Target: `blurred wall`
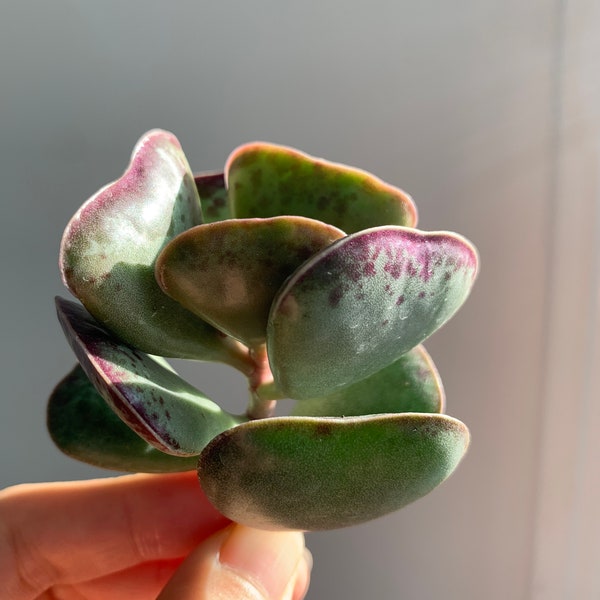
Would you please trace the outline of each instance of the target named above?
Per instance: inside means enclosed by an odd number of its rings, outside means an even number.
[[[480,249],[482,271],[470,300],[456,317],[427,343],[445,382],[449,413],[470,425],[472,448],[456,474],[428,497],[398,513],[352,529],[308,536],[316,560],[311,598],[427,600],[431,598],[505,600],[529,599],[543,392],[544,337],[553,205],[556,201],[556,154],[566,2],[541,0],[354,2],[327,0],[292,3],[263,0],[252,2],[161,2],[145,0],[90,2],[0,2],[0,211],[3,282],[1,293],[3,398],[0,409],[0,484],[103,476],[107,473],[72,461],[56,452],[45,433],[44,410],[47,393],[75,361],[55,321],[52,296],[64,294],[56,266],[58,245],[64,225],[83,200],[122,172],[138,137],[156,126],[176,133],[194,170],[219,169],[233,147],[256,138],[293,146],[315,155],[365,168],[409,192],[419,205],[421,229],[453,229],[469,237]],[[194,382],[214,396],[243,395],[243,383],[210,365]],[[583,14],[581,32],[600,31]]]

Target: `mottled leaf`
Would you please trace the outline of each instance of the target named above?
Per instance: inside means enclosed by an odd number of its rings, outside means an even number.
[[[156,278],[165,292],[185,307],[225,332],[251,346],[264,343],[270,307],[277,292],[287,278],[309,258],[345,235],[342,231],[318,221],[301,217],[277,217],[269,219],[234,219],[195,227],[179,235],[166,246],[157,260]]]
[[[272,372],[280,389],[290,397],[300,399],[326,395],[363,379],[382,369],[427,338],[456,312],[468,295],[477,272],[477,256],[474,247],[465,239],[455,234],[442,232],[427,233],[412,229],[392,226],[366,230],[341,239],[308,261],[291,276],[276,298],[269,319],[267,342]]]
[[[179,233],[201,223],[200,203],[194,180],[178,141],[171,133],[155,130],[145,135],[136,146],[129,167],[121,178],[101,190],[83,205],[68,224],[61,244],[60,261],[64,281],[74,295],[80,299],[92,315],[126,342],[146,352],[158,355],[211,360],[240,361],[235,356],[239,351],[211,326],[186,310],[163,293],[154,278],[154,261],[164,245]]]
[[[354,525],[392,512],[427,494],[451,474],[466,451],[469,438],[468,430],[460,421],[444,415],[406,413],[399,415],[339,418],[282,417],[253,421],[227,431],[212,441],[201,454],[199,462],[199,478],[205,493],[218,510],[234,521],[257,528],[311,530],[330,529]]]
[[[94,388],[81,366],[77,365],[55,388],[49,400],[47,414],[47,426],[52,439],[59,449],[71,457],[102,468],[122,471],[156,473],[186,471],[196,469],[197,457],[176,457],[157,450],[146,442],[124,423]]]
[[[163,364],[162,360],[125,345],[106,331],[78,304],[57,298],[58,317],[66,336],[80,363],[95,388],[124,421],[147,442],[161,451],[180,456],[197,455],[212,438],[223,431],[241,422],[242,418],[229,414]]]
[[[356,416],[373,414],[414,412],[425,413],[439,413],[443,411],[444,401],[444,393],[441,380],[433,362],[424,347],[420,345],[405,354],[389,366],[354,384],[323,397],[298,401],[293,408],[292,415],[301,416]]]
[[[315,158],[293,149],[276,145],[256,142],[239,147],[229,157],[225,170],[226,181],[233,215],[238,218],[269,217],[284,215],[298,215],[321,220],[335,226],[348,233],[382,225],[399,225],[415,227],[417,218],[416,208],[411,198],[401,190],[385,183],[378,178],[361,170]]]
[[[225,220],[232,217],[228,200],[228,196],[223,173],[213,172],[215,173],[202,173],[194,175],[195,184],[200,198],[204,223],[210,223]]]

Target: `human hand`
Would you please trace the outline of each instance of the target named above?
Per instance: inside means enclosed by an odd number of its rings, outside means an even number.
[[[194,472],[168,475],[131,475],[109,479],[78,482],[20,485],[0,491],[0,598],[7,600],[148,600],[157,598],[161,600],[302,600],[309,586],[310,554],[305,550],[303,535],[297,532],[265,532],[230,523],[211,506],[201,491]]]

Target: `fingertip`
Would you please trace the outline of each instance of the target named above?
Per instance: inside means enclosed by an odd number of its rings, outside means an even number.
[[[188,556],[158,596],[157,600],[206,600],[210,599],[207,583],[211,578],[212,572],[217,566],[220,549],[224,539],[229,536],[230,526],[212,535],[203,542]]]
[[[232,570],[255,585],[258,589],[262,588],[264,598],[278,600],[285,597],[284,593],[290,586],[290,582],[295,575],[299,563],[303,555],[304,547],[304,537],[300,532],[282,531],[268,531],[255,529],[240,525],[236,525],[222,546],[220,556],[220,564]]]
[[[295,579],[293,582],[293,592],[291,596],[292,600],[303,600],[307,594],[310,584],[311,575],[313,564],[313,558],[311,552],[305,547],[303,554],[303,556],[298,566]]]
[[[298,532],[277,532],[258,530],[235,524],[213,536],[200,545],[187,559],[162,592],[158,600],[209,600],[217,597],[226,600],[300,600],[305,594],[308,586],[311,560],[305,555],[304,536]]]

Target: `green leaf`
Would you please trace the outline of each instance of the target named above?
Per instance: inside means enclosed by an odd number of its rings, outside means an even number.
[[[427,494],[450,475],[465,453],[469,439],[468,429],[459,421],[444,415],[405,413],[400,415],[339,418],[280,417],[249,422],[224,432],[206,447],[199,459],[199,478],[205,493],[218,510],[234,521],[256,528],[311,530],[330,529],[354,525],[392,512]]]
[[[215,173],[202,173],[194,175],[194,179],[201,203],[203,219],[204,223],[210,223],[224,220],[232,218],[228,198],[224,175],[223,173],[213,172]]]
[[[102,468],[122,471],[156,473],[186,471],[196,469],[197,457],[177,457],[161,452],[147,443],[126,425],[109,406],[95,389],[81,367],[77,365],[55,388],[49,400],[47,412],[47,426],[52,439],[59,449],[71,457]]]
[[[154,278],[154,261],[164,245],[178,234],[202,222],[198,195],[193,177],[179,143],[171,133],[155,130],[145,135],[136,146],[129,167],[121,178],[101,190],[83,205],[68,224],[61,244],[60,261],[64,281],[73,294],[81,300],[90,313],[124,341],[146,352],[159,355],[231,362],[244,362],[239,357],[240,352],[215,329],[186,310],[163,293]]]
[[[297,401],[291,413],[296,416],[357,416],[373,414],[414,412],[423,413],[439,413],[443,411],[444,401],[444,393],[441,380],[433,362],[424,347],[420,345],[402,356],[395,362],[372,375],[350,386],[319,398]]]
[[[163,361],[123,344],[106,331],[80,306],[75,303],[57,298],[58,317],[66,336],[80,363],[95,388],[124,421],[148,443],[166,453],[182,456],[198,455],[211,439],[223,431],[240,423],[245,419],[227,413],[198,390],[179,377],[170,367],[165,367]]]
[[[156,277],[163,290],[186,308],[230,335],[251,346],[264,343],[270,307],[277,292],[286,279],[309,258],[344,235],[342,231],[318,221],[301,217],[278,217],[269,219],[234,219],[195,227],[179,235],[166,246],[157,260]]]
[[[276,382],[283,393],[292,398],[305,399],[326,395],[363,379],[384,368],[424,340],[451,318],[468,296],[477,272],[477,255],[473,246],[459,235],[443,232],[426,233],[413,229],[390,226],[366,230],[341,239],[309,260],[289,278],[275,300],[270,314],[267,332],[267,344],[271,368]]]
[[[378,178],[361,170],[315,158],[293,149],[276,145],[256,142],[239,147],[229,157],[225,170],[225,174],[233,215],[238,218],[269,217],[284,215],[298,215],[320,220],[331,224],[348,233],[382,225],[399,225],[415,227],[417,218],[416,208],[411,198],[401,190],[385,183]]]

